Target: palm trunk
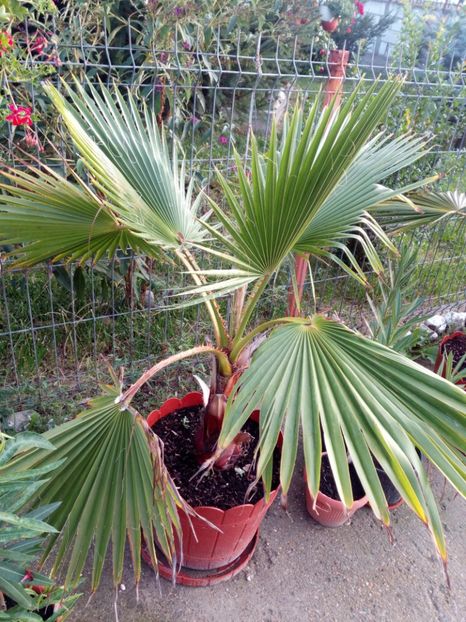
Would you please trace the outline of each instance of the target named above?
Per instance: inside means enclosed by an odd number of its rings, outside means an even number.
[[[288,317],[297,317],[300,313],[301,304],[304,290],[304,286],[307,275],[308,265],[308,259],[309,255],[295,255],[295,273],[297,289],[297,293],[295,290],[292,283],[291,283],[288,294]]]

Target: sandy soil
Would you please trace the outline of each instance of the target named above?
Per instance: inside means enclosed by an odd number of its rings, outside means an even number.
[[[248,568],[228,582],[209,588],[174,587],[163,580],[159,589],[150,568],[145,567],[139,591],[140,595],[137,603],[129,563],[124,581],[125,589],[118,593],[119,622],[223,622],[227,620],[246,622],[367,622],[466,622],[466,503],[447,487],[441,503],[442,517],[448,542],[451,592],[446,587],[444,575],[427,531],[405,506],[393,512],[393,545],[368,509],[361,509],[349,523],[338,529],[329,529],[317,525],[306,513],[302,486],[298,476],[290,495],[289,514],[285,513],[276,502],[265,519],[256,553]],[[111,571],[108,567],[101,588],[86,608],[84,596],[70,620],[77,622],[111,621],[114,617],[114,593],[111,582]],[[436,476],[435,487],[439,499],[443,491],[443,480]]]

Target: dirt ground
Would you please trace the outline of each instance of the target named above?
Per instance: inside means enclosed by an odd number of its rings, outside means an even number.
[[[439,499],[444,491],[441,504],[442,518],[448,543],[451,592],[447,589],[441,565],[436,556],[429,534],[417,518],[404,506],[393,512],[393,545],[368,509],[363,508],[342,528],[330,529],[319,526],[306,513],[302,486],[298,477],[289,498],[289,513],[285,513],[276,502],[264,521],[257,550],[247,569],[228,582],[207,588],[174,587],[163,579],[158,589],[152,571],[145,565],[137,602],[129,565],[124,581],[125,588],[118,593],[119,622],[223,622],[227,620],[246,622],[406,622],[466,622],[466,503],[449,488],[444,490],[443,480],[436,476],[435,489]],[[110,621],[114,619],[114,593],[111,581],[111,571],[108,567],[106,575],[98,592],[87,607],[84,596],[70,620],[77,622]]]

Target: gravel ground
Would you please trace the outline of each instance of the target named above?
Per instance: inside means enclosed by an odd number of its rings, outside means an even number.
[[[383,622],[466,622],[466,503],[449,488],[444,490],[443,480],[436,475],[434,486],[439,499],[443,493],[441,504],[442,518],[448,542],[451,591],[447,589],[442,567],[436,556],[429,534],[417,518],[404,506],[393,512],[393,545],[370,511],[365,508],[359,511],[348,524],[334,530],[318,526],[306,513],[302,485],[298,477],[289,496],[289,513],[285,513],[276,502],[264,521],[257,550],[248,568],[228,582],[209,588],[174,587],[163,579],[159,590],[149,567],[144,567],[137,604],[129,566],[124,580],[125,588],[118,593],[119,622],[214,622],[228,620],[247,622],[354,622],[358,621]],[[111,582],[111,571],[108,567],[103,582],[98,592],[86,607],[84,596],[70,620],[74,622],[90,622],[114,619],[114,593]]]

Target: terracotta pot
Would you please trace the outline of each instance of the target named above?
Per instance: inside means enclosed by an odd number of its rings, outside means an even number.
[[[305,487],[306,503],[307,510],[311,517],[323,526],[330,527],[337,527],[342,525],[359,509],[368,503],[368,497],[364,495],[354,500],[351,508],[347,508],[341,501],[330,497],[319,491],[316,500],[314,504],[314,498],[311,494],[306,483]],[[354,468],[350,464],[350,475]],[[354,477],[357,477],[356,473],[354,471]]]
[[[459,339],[466,341],[466,333],[461,331],[456,331],[449,335],[445,336],[440,342],[434,368],[434,372],[437,373],[439,369],[443,359],[443,355],[445,350],[445,346],[448,342],[453,341]],[[464,386],[466,391],[466,378],[462,379],[464,380],[459,380],[456,384],[460,386]],[[442,376],[445,377],[445,370],[443,370]]]
[[[329,76],[325,85],[324,100],[324,105],[328,105],[336,95],[336,106],[339,106],[342,95],[342,88],[346,70],[349,59],[349,51],[345,50],[331,50],[329,54],[327,64],[328,66]]]
[[[379,463],[375,463],[376,469],[379,479],[381,485],[387,501],[389,511],[396,509],[401,506],[404,502],[401,496],[396,487],[395,487],[386,473]],[[416,451],[420,459],[422,458],[421,452],[416,447]]]
[[[386,473],[382,468],[376,468],[380,483],[384,492],[385,497],[387,501],[388,507],[389,510],[393,510],[398,508],[403,504],[403,500],[400,494],[396,488],[392,483],[390,479]]]
[[[183,566],[190,569],[203,570],[223,569],[238,560],[243,561],[248,550],[255,542],[260,525],[266,513],[278,494],[278,488],[271,492],[268,503],[264,497],[254,504],[243,504],[224,510],[210,506],[199,506],[194,508],[199,515],[205,518],[219,529],[214,529],[198,518],[191,517],[194,533],[187,516],[182,510],[178,510],[183,533],[181,545],[177,542],[177,549],[178,555],[182,551]],[[202,394],[197,392],[187,394],[183,399],[172,398],[166,401],[161,408],[150,413],[147,420],[151,427],[160,419],[169,415],[179,409],[202,405]],[[193,585],[210,585],[213,581],[198,583],[176,580]],[[251,416],[254,421],[258,420],[259,412],[255,411]],[[230,573],[224,579],[234,575]],[[280,436],[279,445],[283,441]]]
[[[324,30],[329,33],[333,33],[338,27],[341,20],[337,17],[330,20],[323,20],[321,21],[321,25]]]

